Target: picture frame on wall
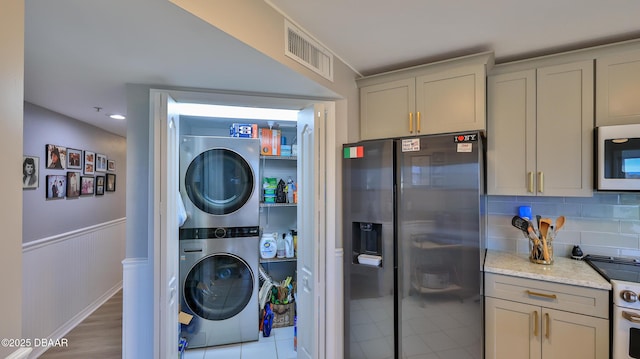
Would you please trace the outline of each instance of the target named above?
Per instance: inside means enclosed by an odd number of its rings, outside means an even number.
[[[69,148],[67,148],[67,169],[76,169],[78,170],[82,168],[82,159],[83,155],[81,150]]]
[[[107,170],[107,156],[102,154],[96,154],[95,171],[98,172],[106,172]]]
[[[48,169],[66,169],[66,158],[67,154],[66,153],[67,149],[64,147],[51,144],[47,144],[45,149],[46,151],[45,155],[46,167]]]
[[[79,172],[73,172],[69,171],[71,172],[67,172],[67,198],[75,198],[80,196],[80,179],[81,173]]]
[[[115,161],[113,160],[108,160],[107,163],[107,170],[111,172],[115,172],[116,169],[115,165]]]
[[[80,194],[83,196],[92,195],[94,194],[95,177],[86,176],[81,176],[81,190]]]
[[[85,175],[93,175],[95,172],[95,153],[90,151],[84,151],[84,170],[83,170]]]
[[[106,188],[105,190],[109,192],[115,192],[116,186],[116,176],[115,174],[107,173],[106,176]]]
[[[96,185],[95,194],[98,195],[104,195],[105,183],[105,176],[96,176]]]
[[[39,183],[38,179],[39,171],[39,157],[35,156],[23,155],[23,189],[34,189],[38,188]]]
[[[53,199],[64,198],[66,195],[66,175],[46,175],[46,183],[47,187],[46,192],[46,199]]]

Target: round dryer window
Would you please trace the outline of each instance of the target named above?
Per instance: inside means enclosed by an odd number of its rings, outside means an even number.
[[[194,205],[201,210],[210,214],[221,215],[232,213],[241,208],[251,196],[254,184],[254,175],[250,166],[244,158],[235,152],[225,149],[212,149],[202,153],[191,162],[185,174],[185,188],[188,196]]]
[[[192,268],[185,279],[184,290],[185,301],[191,310],[200,317],[210,320],[223,320],[233,317],[238,314],[244,309],[251,299],[254,287],[254,275],[246,262],[235,256],[227,254],[219,254],[204,258]]]

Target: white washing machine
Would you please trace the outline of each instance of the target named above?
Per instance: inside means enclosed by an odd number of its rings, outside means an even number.
[[[181,239],[180,244],[180,268],[181,310],[194,315],[190,325],[182,325],[181,335],[188,339],[188,349],[259,340],[258,276],[258,261],[259,227],[249,227],[184,230],[184,235],[193,239]]]
[[[183,136],[180,145],[180,190],[187,214],[187,220],[181,228],[207,228],[259,226],[259,165],[260,139],[202,136]]]

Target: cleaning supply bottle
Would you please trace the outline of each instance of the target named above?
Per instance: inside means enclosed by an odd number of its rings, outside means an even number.
[[[264,233],[261,238],[260,245],[259,243],[260,249],[260,254],[263,259],[270,259],[275,257],[277,253],[277,241],[276,243],[277,232],[275,233]]]
[[[295,185],[293,180],[290,176],[287,181],[287,192],[286,190],[287,196],[287,203],[294,203],[294,199]]]
[[[277,243],[277,258],[285,258],[286,256],[286,245],[284,237],[286,236],[283,233],[282,238],[278,238]]]
[[[293,237],[291,233],[292,232],[288,232],[285,237],[285,254],[286,258],[293,258],[294,256],[294,250]]]

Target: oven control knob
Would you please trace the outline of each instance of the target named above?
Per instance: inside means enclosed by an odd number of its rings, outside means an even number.
[[[628,290],[625,290],[620,293],[621,298],[626,302],[633,303],[637,301],[638,297],[637,297],[636,293],[633,292]]]

